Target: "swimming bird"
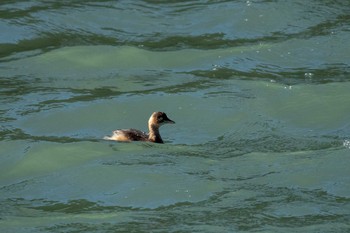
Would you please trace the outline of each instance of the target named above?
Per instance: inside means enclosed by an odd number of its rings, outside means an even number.
[[[135,129],[120,129],[113,131],[113,135],[111,136],[106,136],[103,138],[107,140],[122,141],[128,141],[126,142],[135,141],[147,141],[155,143],[163,143],[163,141],[160,135],[159,130],[160,126],[164,125],[165,124],[174,124],[175,122],[171,120],[167,117],[166,113],[162,112],[154,112],[149,119],[148,124],[149,133],[146,133],[142,131]]]

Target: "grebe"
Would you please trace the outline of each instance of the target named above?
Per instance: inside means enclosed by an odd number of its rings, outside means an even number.
[[[170,120],[164,112],[154,112],[149,119],[148,124],[149,132],[148,134],[139,130],[133,129],[125,129],[117,130],[113,131],[113,135],[109,137],[110,136],[106,136],[103,138],[107,140],[124,141],[147,141],[157,143],[163,143],[163,141],[160,135],[159,130],[160,126],[161,126],[168,123],[172,124],[176,123],[174,121]]]

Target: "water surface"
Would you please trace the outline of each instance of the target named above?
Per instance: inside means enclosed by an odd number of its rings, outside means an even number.
[[[350,4],[344,1],[147,1],[59,1],[5,1],[0,4],[0,172],[0,232],[258,232],[347,232],[350,228],[350,131],[349,16]],[[163,126],[160,131],[166,144],[120,143],[101,140],[114,129],[131,127],[146,130],[148,118],[153,111],[165,111],[177,124]]]

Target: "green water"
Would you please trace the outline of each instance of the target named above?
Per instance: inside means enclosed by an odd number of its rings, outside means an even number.
[[[61,1],[2,1],[0,8],[0,232],[255,232],[350,232],[350,45],[349,16],[350,4],[345,1]],[[164,111],[177,124],[163,126],[160,131],[165,144],[109,142],[101,139],[117,128],[133,128],[147,130],[147,120],[153,111]]]

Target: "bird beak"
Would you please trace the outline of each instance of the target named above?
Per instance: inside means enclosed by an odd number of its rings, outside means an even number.
[[[165,123],[174,124],[175,124],[175,122],[168,118],[163,120],[165,120]]]
[[[175,124],[175,122],[169,119],[167,123],[174,124]]]

